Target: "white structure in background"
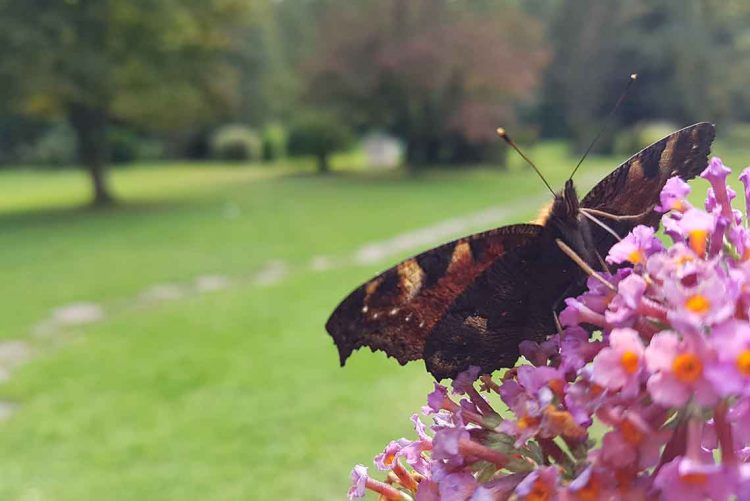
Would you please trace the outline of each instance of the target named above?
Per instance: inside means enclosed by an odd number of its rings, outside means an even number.
[[[362,147],[365,153],[368,167],[383,168],[392,168],[396,167],[400,164],[403,153],[403,146],[397,138],[382,132],[371,132],[364,136],[362,140]]]

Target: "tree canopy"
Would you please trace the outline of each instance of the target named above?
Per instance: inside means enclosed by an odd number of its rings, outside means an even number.
[[[111,198],[104,176],[104,166],[107,162],[106,129],[111,122],[133,123],[146,127],[178,127],[197,121],[209,121],[227,112],[237,97],[236,81],[239,75],[228,59],[234,48],[234,34],[251,22],[249,2],[238,0],[136,0],[126,2],[111,0],[3,0],[0,4],[0,81],[7,90],[5,106],[38,115],[58,115],[68,118],[76,132],[81,160],[92,175],[96,203],[107,203]]]

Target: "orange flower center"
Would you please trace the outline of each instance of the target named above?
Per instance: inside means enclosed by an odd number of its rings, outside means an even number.
[[[389,453],[391,454],[387,454],[384,461],[384,464],[389,466],[392,465],[395,459],[395,454],[393,453]]]
[[[621,423],[620,427],[620,431],[625,441],[632,445],[636,445],[640,444],[643,438],[643,434],[630,420],[626,420]]]
[[[518,428],[522,430],[526,429],[539,423],[539,419],[533,417],[528,415],[527,415],[520,418],[517,423]]]
[[[688,484],[693,485],[700,486],[698,485],[703,485],[708,481],[708,476],[703,473],[699,473],[689,473],[681,476],[682,481]]]
[[[552,430],[558,434],[572,438],[579,438],[585,435],[585,430],[575,422],[572,415],[567,411],[557,409],[549,404],[545,410],[546,425]]]
[[[542,479],[537,479],[534,483],[532,487],[531,491],[525,498],[526,500],[531,501],[548,501],[551,497],[551,489],[549,485],[545,483]]]
[[[710,308],[710,301],[704,296],[700,294],[696,294],[689,297],[685,303],[685,307],[692,312],[702,315],[708,312]]]
[[[638,354],[632,351],[624,351],[621,356],[621,364],[625,370],[629,374],[634,374],[638,369],[639,362],[639,358]]]
[[[634,264],[638,264],[642,262],[644,258],[643,254],[639,249],[635,249],[637,250],[634,250],[628,255],[627,260],[632,263]]]
[[[693,256],[689,254],[685,254],[681,255],[675,259],[675,264],[679,266],[681,266],[685,264],[694,260]]]
[[[750,350],[743,350],[737,358],[736,364],[739,371],[743,376],[750,376]]]
[[[599,495],[601,490],[601,485],[599,479],[596,477],[592,476],[587,484],[576,493],[579,499],[583,501],[595,501],[599,499]]]
[[[694,353],[683,353],[675,357],[672,366],[673,371],[678,380],[684,383],[691,383],[698,379],[702,373],[702,364],[699,358]]]
[[[694,252],[700,256],[705,256],[707,241],[708,231],[704,229],[699,229],[688,232],[688,236],[689,244],[691,248]]]
[[[553,379],[548,382],[548,386],[553,393],[561,398],[564,397],[564,388],[565,382],[560,379]]]

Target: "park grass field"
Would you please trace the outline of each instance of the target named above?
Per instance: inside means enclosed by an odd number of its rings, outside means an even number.
[[[494,206],[509,207],[507,223],[527,221],[535,214],[532,201],[545,199],[544,187],[531,171],[514,160],[508,173],[486,168],[410,175],[400,171],[379,173],[345,169],[331,176],[318,176],[302,166],[144,165],[115,170],[112,181],[123,205],[99,213],[83,207],[87,195],[85,178],[76,171],[0,171],[0,258],[4,273],[0,285],[0,339],[22,339],[32,344],[37,355],[0,386],[0,399],[20,404],[15,413],[0,425],[0,499],[343,499],[353,463],[367,464],[389,439],[411,434],[407,415],[418,410],[432,382],[418,363],[403,368],[380,354],[359,351],[343,370],[322,324],[338,301],[358,283],[397,260],[397,256],[359,266],[348,264],[317,272],[307,265],[314,256],[347,256],[365,244]],[[115,308],[154,284],[189,281],[204,273],[239,277],[254,273],[270,261],[284,262],[289,274],[266,287],[243,280],[224,290],[133,308]],[[108,307],[104,321],[42,337],[31,332],[57,306],[89,300]],[[560,144],[544,144],[530,152],[555,186],[560,186],[574,161]],[[580,173],[581,193],[622,158],[591,158]],[[750,155],[718,149],[737,170]],[[402,250],[399,258],[421,249]]]

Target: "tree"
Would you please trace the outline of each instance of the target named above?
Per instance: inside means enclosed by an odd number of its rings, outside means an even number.
[[[582,149],[603,126],[603,119],[616,100],[631,71],[639,74],[638,84],[615,118],[620,124],[627,125],[642,120],[673,120],[684,124],[702,120],[717,120],[749,110],[750,97],[745,80],[748,57],[748,45],[740,42],[749,36],[750,9],[746,2],[709,0],[635,0],[627,3],[614,0],[546,0],[558,7],[550,28],[549,38],[555,41],[552,61],[546,72],[541,119],[546,135],[564,135],[572,138],[578,149]],[[606,149],[608,145],[606,139],[601,145]]]
[[[248,1],[234,0],[1,0],[0,5],[0,82],[11,102],[27,113],[65,116],[75,130],[80,160],[91,176],[95,205],[105,205],[113,200],[106,180],[107,148],[107,126],[114,121],[137,124],[143,127],[174,127],[225,113],[235,96],[236,70],[229,64],[227,55],[233,49],[232,32],[249,22]]]
[[[493,132],[497,126],[513,124],[515,116],[515,105],[533,96],[534,87],[546,58],[540,25],[509,2],[462,0],[364,0],[355,2],[335,3],[321,17],[317,50],[308,63],[309,100],[334,110],[355,127],[375,126],[388,130],[405,140],[407,161],[412,165],[477,160],[488,143],[498,141]]]
[[[330,172],[329,159],[330,154],[344,149],[351,143],[351,136],[349,130],[335,117],[327,113],[316,111],[308,111],[297,117],[291,128],[289,138],[289,149],[292,154],[307,155],[313,155],[317,160],[318,172],[324,174]]]

